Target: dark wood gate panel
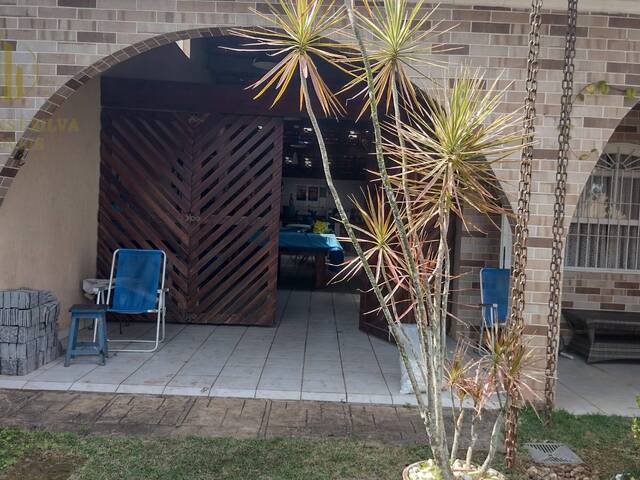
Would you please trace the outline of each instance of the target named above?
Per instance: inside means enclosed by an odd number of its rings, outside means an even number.
[[[282,121],[278,118],[235,116],[226,115],[210,126],[204,123],[198,127],[193,144],[193,187],[191,201],[191,214],[195,217],[190,226],[190,286],[192,290],[190,310],[202,321],[209,323],[271,324],[275,320],[277,279],[278,243],[282,161]]]
[[[168,313],[170,320],[199,323],[223,323],[269,325],[275,320],[278,230],[281,182],[282,124],[278,118],[174,112],[154,112],[102,108],[102,132],[98,259],[99,275],[108,275],[112,251],[117,247],[160,248],[167,252],[170,295]]]

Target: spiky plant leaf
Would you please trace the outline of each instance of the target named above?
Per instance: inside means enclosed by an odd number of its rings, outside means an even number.
[[[506,89],[498,90],[498,79],[485,86],[485,78],[481,75],[464,69],[451,87],[447,87],[427,98],[429,114],[412,113],[412,123],[404,123],[400,131],[406,146],[403,151],[393,140],[385,145],[387,155],[398,163],[405,162],[409,173],[409,187],[417,225],[424,227],[437,213],[438,207],[443,204],[464,221],[462,209],[466,205],[481,213],[500,213],[505,212],[496,193],[499,183],[491,166],[521,149],[523,142],[520,110],[504,113],[499,111]],[[399,185],[401,181],[398,175],[394,175],[394,182]]]
[[[481,348],[481,358],[480,363],[487,372],[487,381],[495,384],[503,394],[509,392],[510,398],[533,405],[538,396],[535,390],[535,383],[539,381],[538,375],[539,371],[535,364],[532,350],[523,342],[520,334],[514,329],[502,329],[495,325],[486,330],[487,334],[486,340]]]
[[[358,240],[364,251],[366,258],[373,263],[376,280],[381,282],[384,265],[399,266],[402,261],[402,257],[398,252],[398,245],[397,230],[394,224],[392,216],[385,201],[383,192],[377,189],[373,192],[368,188],[363,194],[363,202],[354,196],[350,199],[363,220],[363,226],[353,225],[354,230],[359,234]],[[362,266],[358,258],[354,258],[346,264],[341,274],[344,278],[351,278],[361,270]],[[400,280],[398,269],[391,267],[390,273],[394,280]]]
[[[388,111],[391,101],[391,92],[393,84],[398,88],[401,96],[408,105],[417,105],[419,101],[418,93],[410,77],[410,72],[416,73],[418,65],[426,65],[441,67],[445,66],[444,62],[433,60],[432,52],[434,47],[440,48],[440,53],[447,51],[439,44],[434,44],[432,40],[438,35],[445,33],[448,29],[438,31],[442,22],[430,23],[436,8],[425,10],[423,0],[418,0],[411,8],[407,0],[364,0],[364,9],[357,13],[362,26],[371,38],[372,47],[368,54],[374,79],[373,85],[377,104],[384,103]],[[366,74],[361,67],[355,66],[355,77],[345,86],[344,91],[358,88],[366,84]],[[369,99],[365,96],[366,100],[360,115],[370,108]],[[366,86],[356,92],[356,96],[365,95]],[[357,62],[359,58],[350,59]]]
[[[406,294],[398,295],[400,291],[407,292],[411,290],[406,259],[401,252],[397,229],[384,192],[380,188],[364,190],[362,200],[354,197],[350,198],[354,207],[362,219],[362,225],[351,225],[358,237],[358,242],[364,253],[365,260],[374,273],[377,284],[386,292],[387,305],[392,306],[396,312],[396,320],[400,321],[412,311],[413,307],[410,296]],[[428,250],[429,242],[423,242],[412,246],[418,269],[419,275],[423,282],[427,282],[433,271],[434,261]],[[333,281],[340,281],[354,277],[361,272],[364,266],[362,261],[358,256],[345,263]]]
[[[228,48],[235,51],[264,52],[279,59],[275,66],[248,88],[259,90],[253,99],[259,98],[272,88],[276,91],[272,106],[280,100],[296,74],[310,80],[314,92],[324,113],[335,115],[343,113],[344,109],[320,74],[316,62],[317,57],[339,68],[345,69],[338,63],[346,57],[339,51],[347,46],[330,42],[324,37],[338,33],[344,28],[344,7],[335,7],[333,2],[328,4],[318,0],[279,0],[274,4],[267,2],[269,14],[265,14],[256,10],[251,10],[268,23],[270,27],[236,28],[229,31],[234,35],[251,41],[240,48]],[[304,92],[300,86],[299,97],[301,111],[304,103]]]

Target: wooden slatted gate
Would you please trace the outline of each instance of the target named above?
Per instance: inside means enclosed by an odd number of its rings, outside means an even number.
[[[281,190],[282,122],[279,118],[250,116],[130,110],[102,108],[101,165],[97,270],[100,276],[108,276],[113,250],[119,247],[164,249],[168,257],[168,285],[170,289],[168,316],[170,320],[197,323],[269,325],[275,321],[279,215]]]

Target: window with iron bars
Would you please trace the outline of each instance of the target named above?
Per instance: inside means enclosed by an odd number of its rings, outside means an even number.
[[[622,146],[608,146],[607,151],[601,155],[582,193],[569,229],[566,248],[565,265],[574,268],[596,270],[640,270],[640,147]]]

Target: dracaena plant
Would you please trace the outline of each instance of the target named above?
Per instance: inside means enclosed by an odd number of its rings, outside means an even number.
[[[475,477],[481,478],[487,473],[496,453],[501,430],[505,420],[505,415],[514,399],[533,398],[534,394],[529,385],[532,377],[525,372],[525,367],[531,369],[531,351],[523,347],[520,338],[514,330],[501,331],[495,323],[487,332],[486,340],[478,356],[467,355],[468,345],[460,342],[451,359],[447,360],[446,381],[452,400],[453,422],[453,440],[451,446],[450,461],[457,469]],[[476,466],[471,463],[478,438],[477,429],[485,411],[490,405],[497,411],[489,443],[489,449],[483,462]],[[458,460],[457,454],[463,421],[468,411],[471,417],[468,447],[464,460]],[[468,408],[464,408],[465,401],[469,404]]]
[[[458,80],[438,82],[425,96],[412,84],[409,72],[418,73],[416,69],[430,51],[428,41],[435,31],[425,27],[432,13],[420,2],[411,9],[406,0],[382,0],[381,5],[368,0],[357,13],[349,0],[342,6],[319,0],[278,0],[266,14],[258,13],[268,26],[232,30],[247,42],[238,50],[268,52],[278,63],[252,85],[258,98],[269,93],[279,102],[295,76],[300,83],[299,102],[309,116],[319,146],[326,182],[357,258],[345,265],[341,277],[363,273],[396,342],[411,382],[437,469],[444,480],[453,478],[452,461],[458,446],[448,444],[441,398],[446,376],[445,341],[451,271],[448,236],[453,217],[461,216],[463,205],[486,214],[502,211],[495,194],[497,184],[491,165],[521,147],[520,113],[501,113],[498,108],[505,92],[476,72],[461,69]],[[325,62],[344,71],[351,66],[351,79],[344,89],[361,93],[373,128],[378,181],[357,205],[365,224],[353,226],[334,184],[325,142],[313,105],[319,105],[324,115],[339,115],[345,111],[337,96],[323,79],[317,62]],[[485,396],[504,390],[504,386],[525,363],[512,364],[513,354],[503,355],[513,344],[498,344],[501,353],[476,368],[476,376],[468,377],[466,367],[458,379],[466,378],[464,389],[451,382],[454,390],[485,405]],[[400,321],[410,313],[416,322],[419,340],[415,349]],[[378,103],[394,104],[390,119],[384,126],[378,115]],[[486,472],[495,452],[494,447],[477,472]],[[500,435],[501,421],[494,428],[492,446]],[[479,391],[481,380],[490,379],[491,388]],[[363,39],[363,33],[372,38],[370,54]],[[337,38],[338,42],[328,42],[327,37]],[[511,381],[510,388],[520,388]]]

